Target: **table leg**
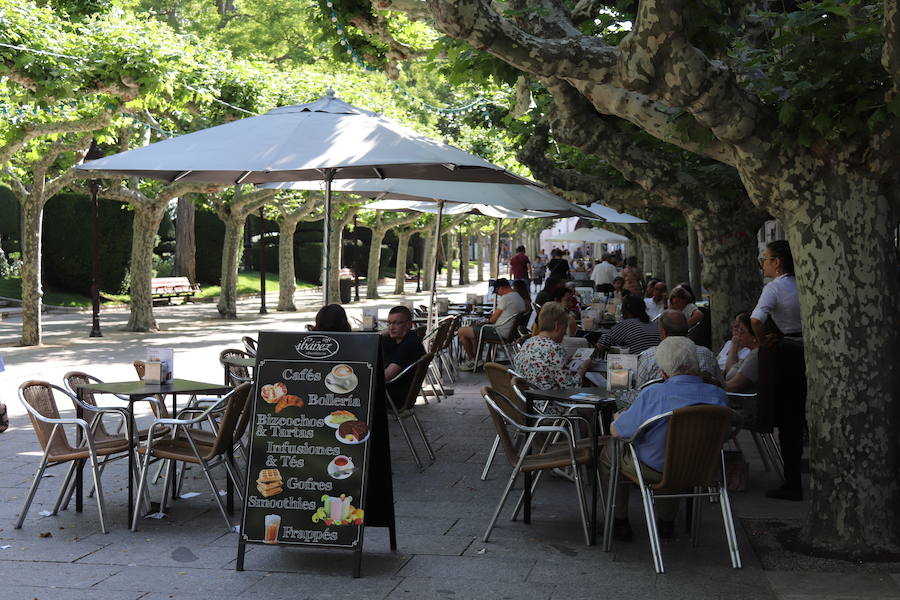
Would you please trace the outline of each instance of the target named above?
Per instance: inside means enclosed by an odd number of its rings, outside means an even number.
[[[75,508],[76,512],[83,512],[83,472],[84,460],[76,460],[75,485]],[[76,427],[76,445],[80,447],[83,442],[82,431],[80,427]],[[83,409],[76,402],[76,416],[80,419],[84,419]]]
[[[170,463],[169,467],[170,471],[169,476],[172,483],[171,490],[171,496],[173,500],[178,499],[178,488],[179,488],[177,476],[177,461],[171,460],[168,462]],[[172,393],[172,412],[171,414],[172,418],[177,418],[177,394]]]
[[[618,480],[621,455],[621,447],[617,438],[610,438],[610,445],[611,453],[610,460],[611,465],[607,493],[607,497],[604,528],[603,550],[607,552],[611,550],[612,533],[614,516],[615,487]]]
[[[131,448],[128,459],[128,527],[130,528],[133,521],[133,516],[135,508],[134,497],[134,478],[136,443],[135,437],[134,414],[133,410],[134,404],[134,399],[129,398],[128,413],[128,419],[126,425],[127,431],[127,435]]]
[[[233,485],[231,477],[226,472],[226,507],[229,514],[233,514],[234,510]],[[227,458],[230,464],[234,464],[234,448],[232,444],[227,450]]]
[[[600,415],[600,404],[595,402],[593,412],[593,418],[590,425],[590,432],[592,443],[592,458],[591,462],[592,488],[590,536],[590,545],[595,545],[596,541],[597,523],[598,477],[598,469],[599,465],[598,458],[598,426]]]
[[[524,489],[523,494],[524,501],[523,522],[527,524],[531,523],[531,497],[532,477],[530,472],[526,471],[524,474]],[[534,408],[533,400],[530,395],[526,397],[526,414],[532,415]],[[534,424],[531,418],[527,416],[526,421],[528,426],[533,426]],[[529,443],[525,450],[526,454],[531,454],[531,446]]]

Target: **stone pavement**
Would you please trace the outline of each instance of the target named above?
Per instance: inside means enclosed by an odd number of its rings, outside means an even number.
[[[9,405],[13,425],[0,438],[0,598],[12,600],[146,600],[248,597],[263,599],[338,598],[453,598],[581,599],[609,596],[641,598],[755,598],[900,598],[897,576],[763,571],[739,522],[737,528],[744,569],[732,570],[717,507],[705,508],[701,546],[693,549],[686,534],[663,542],[665,575],[655,575],[638,502],[633,495],[630,512],[636,540],[617,544],[609,554],[583,544],[572,485],[558,478],[545,477],[537,493],[532,525],[509,521],[505,511],[487,544],[480,538],[510,470],[501,456],[484,483],[478,479],[494,433],[477,390],[485,382],[482,374],[464,374],[450,399],[417,408],[437,453],[437,461],[422,472],[417,470],[395,425],[390,425],[399,548],[395,554],[388,549],[387,529],[367,528],[362,579],[351,579],[351,553],[249,545],[244,573],[235,572],[236,534],[227,533],[203,478],[191,470],[183,488],[201,495],[178,501],[164,520],[144,520],[138,533],[128,531],[124,463],[114,463],[103,475],[111,533],[100,534],[95,505],[87,498],[83,514],[68,510],[53,518],[39,513],[50,509],[63,473],[45,479],[21,531],[12,529],[41,453],[16,395],[16,386],[26,379],[41,378],[60,383],[63,372],[80,368],[106,380],[133,379],[132,360],[142,357],[145,346],[176,347],[176,376],[219,382],[222,375],[217,360],[220,349],[238,346],[240,337],[263,329],[302,330],[319,304],[313,290],[297,295],[303,306],[299,313],[256,315],[254,300],[241,301],[239,321],[219,321],[214,305],[199,304],[156,309],[163,333],[139,334],[120,331],[128,316],[122,312],[103,312],[104,338],[88,339],[89,314],[46,315],[46,346],[17,349],[18,325],[15,320],[0,322],[0,348],[8,367],[0,376],[0,398]],[[763,472],[749,438],[742,445],[751,463],[751,488],[732,495],[735,517],[778,518],[802,517],[806,504],[766,501],[761,492],[775,482]],[[363,305],[392,306],[391,298]],[[459,297],[467,288],[454,288],[449,294]]]

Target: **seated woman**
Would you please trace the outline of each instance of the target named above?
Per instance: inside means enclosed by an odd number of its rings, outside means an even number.
[[[577,333],[579,316],[577,310],[577,306],[574,288],[566,286],[567,287],[559,288],[551,295],[551,301],[561,304],[569,316],[569,322],[566,334],[568,336],[575,336]]]
[[[602,350],[606,350],[613,346],[621,346],[629,348],[630,354],[638,354],[649,348],[656,346],[660,343],[659,330],[657,324],[651,322],[646,311],[646,306],[643,299],[640,295],[630,294],[624,298],[622,305],[623,320],[618,323],[607,333],[602,336],[597,346]]]
[[[679,285],[671,291],[669,295],[669,309],[682,311],[688,321],[688,327],[692,327],[698,323],[703,318],[703,314],[693,302],[693,296],[689,291]]]
[[[350,332],[351,328],[345,311],[341,305],[335,304],[330,304],[321,308],[316,315],[314,326],[309,330],[314,331],[337,332]]]
[[[576,371],[570,370],[567,366],[566,354],[561,343],[566,334],[570,315],[563,305],[557,302],[548,302],[542,306],[538,319],[538,334],[528,339],[523,345],[514,358],[514,369],[532,384],[538,388],[546,390],[579,387],[583,376],[592,363],[589,359],[583,360]]]
[[[621,300],[623,296],[623,291],[625,282],[624,278],[620,276],[616,276],[612,282],[613,290],[613,299],[617,300]]]
[[[759,367],[758,358],[758,342],[752,328],[750,316],[746,313],[742,313],[737,317],[738,323],[738,332],[732,338],[726,362],[725,390],[729,392],[746,393],[752,393],[756,391]],[[740,353],[744,348],[750,351],[744,358],[740,358]]]

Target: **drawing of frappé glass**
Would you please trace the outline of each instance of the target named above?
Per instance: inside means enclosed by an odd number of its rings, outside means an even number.
[[[265,530],[264,543],[269,544],[278,544],[278,531],[280,527],[281,517],[282,516],[275,514],[265,516]]]

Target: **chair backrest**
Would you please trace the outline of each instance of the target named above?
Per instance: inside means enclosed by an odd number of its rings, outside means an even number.
[[[207,455],[208,458],[220,455],[233,446],[238,427],[242,420],[242,416],[250,410],[251,394],[250,396],[251,383],[247,382],[239,385],[226,396],[225,408],[220,419],[216,438]],[[243,426],[246,427],[246,421]]]
[[[663,475],[660,482],[651,486],[655,489],[678,489],[699,486],[703,487],[715,485],[721,478],[721,451],[735,413],[730,408],[713,405],[695,405],[674,410],[668,422]]]
[[[144,361],[138,360],[133,361],[133,366],[139,378],[139,379],[143,379],[145,374],[146,366]]]
[[[452,319],[449,326],[446,338],[442,347],[442,350],[449,350],[452,346],[453,341],[461,325],[461,316],[457,315],[448,318]]]
[[[252,357],[256,357],[257,347],[258,345],[256,339],[249,336],[242,336],[242,342],[245,348],[247,354]]]
[[[56,427],[55,435],[53,432],[55,425],[38,419],[37,414],[46,419],[61,419],[56,403],[52,385],[44,381],[32,380],[22,383],[19,387],[19,397],[29,415],[34,430],[42,449],[52,455],[71,453],[73,449],[62,426]]]
[[[491,387],[486,385],[481,391],[505,455],[511,466],[515,466],[518,455],[515,442],[509,428],[512,423],[519,422],[515,417],[517,413],[511,406],[511,400]]]
[[[232,358],[252,358],[247,353],[239,349],[230,348],[221,351],[219,358],[220,362],[226,370],[232,385],[237,385],[250,379],[250,374],[248,368],[240,366],[229,365],[225,363],[225,359]]]
[[[429,344],[428,351],[432,353],[436,353],[443,349],[446,343],[449,331],[453,323],[454,317],[445,317],[437,323],[435,331],[430,340]]]
[[[434,358],[434,353],[429,352],[418,359],[408,374],[411,378],[407,394],[402,403],[397,405],[398,410],[407,410],[415,405],[418,396],[426,376],[428,368]]]
[[[507,337],[506,341],[510,342],[515,341],[524,335],[528,335],[527,324],[533,311],[529,308],[528,310],[518,313],[515,318],[512,329]]]
[[[102,383],[101,380],[86,373],[78,371],[72,371],[66,373],[63,377],[64,386],[74,397],[79,394],[78,389],[80,386],[94,383]],[[85,403],[93,406],[97,406],[96,398],[93,392],[87,390],[78,397]],[[97,432],[101,437],[110,435],[102,421],[96,424],[97,428]]]
[[[490,388],[505,397],[509,402],[513,402],[519,410],[525,411],[525,405],[520,399],[513,387],[514,373],[505,366],[494,362],[489,362],[484,364],[484,371],[489,380]],[[524,424],[524,417],[516,411],[512,411],[508,414],[519,424]]]

